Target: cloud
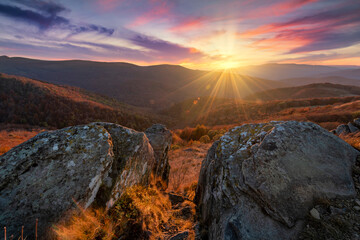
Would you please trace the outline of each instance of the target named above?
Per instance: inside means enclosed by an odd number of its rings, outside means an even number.
[[[307,35],[309,34],[304,34],[304,38],[312,39],[311,41],[303,46],[292,49],[287,53],[299,53],[316,51],[323,50],[328,50],[332,49],[343,48],[351,46],[360,42],[360,28],[356,32],[342,33],[322,33]]]
[[[91,24],[87,25],[80,26],[74,25],[70,25],[68,26],[72,33],[71,35],[73,35],[86,32],[97,32],[97,33],[106,35],[111,36],[114,32],[116,30],[92,24]]]
[[[244,17],[249,18],[257,18],[263,16],[279,16],[284,15],[290,12],[292,12],[306,5],[307,4],[313,3],[318,1],[320,0],[291,0],[289,1],[282,1],[273,3],[266,7],[262,6],[264,5],[259,4],[255,1],[250,1],[247,3],[256,3],[257,7],[250,10],[246,12]]]
[[[50,1],[49,2],[41,0],[30,0],[32,1],[24,0],[13,0],[13,1],[28,7],[32,8],[41,12],[44,13],[51,15],[56,15],[64,11],[68,11],[70,10],[60,4]]]
[[[97,5],[101,8],[101,10],[105,11],[109,11],[117,7],[125,2],[127,0],[98,0],[96,1]]]
[[[24,21],[24,22],[28,22],[36,25],[41,29],[47,29],[52,26],[57,25],[66,25],[70,23],[69,20],[60,16],[54,15],[49,16],[45,16],[39,13],[29,10],[24,10],[18,7],[8,5],[0,4],[0,14],[4,15],[8,17]]]
[[[130,41],[134,44],[145,48],[156,52],[162,53],[163,57],[166,57],[172,59],[177,58],[177,59],[198,57],[202,56],[202,53],[197,50],[193,48],[189,48],[185,47],[166,41],[147,36],[139,34],[138,34],[129,38]]]
[[[154,5],[147,11],[143,13],[141,13],[139,17],[135,18],[135,20],[128,26],[132,27],[136,27],[139,26],[144,25],[154,20],[159,19],[169,14],[170,14],[170,6],[168,2],[166,1],[149,1]]]
[[[286,42],[294,46],[286,53],[299,53],[324,50],[334,49],[347,47],[355,44],[360,41],[360,29],[359,25],[360,21],[360,5],[354,5],[352,1],[345,1],[335,6],[331,9],[328,9],[300,17],[284,22],[274,23],[263,25],[253,30],[248,31],[242,34],[241,37],[250,38],[266,34],[266,38],[258,40],[253,44],[254,46],[258,45],[263,47],[267,45],[273,45],[276,43]],[[287,48],[284,44],[282,47]]]
[[[109,28],[92,24],[86,24],[78,25],[73,23],[68,19],[58,15],[60,13],[69,10],[61,5],[56,4],[52,2],[48,2],[37,0],[32,1],[16,0],[17,3],[20,3],[37,11],[25,9],[15,6],[0,4],[0,14],[8,17],[14,19],[18,20],[35,25],[40,29],[44,31],[54,27],[71,31],[71,35],[73,35],[85,32],[95,32],[99,34],[103,34],[109,36],[113,34],[114,30]]]
[[[200,28],[204,25],[204,21],[206,20],[203,16],[202,18],[190,19],[180,23],[174,26],[169,29],[172,32],[180,32],[180,33],[188,31],[195,30]]]

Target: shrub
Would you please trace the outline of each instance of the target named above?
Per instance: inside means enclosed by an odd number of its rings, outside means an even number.
[[[180,137],[179,136],[177,133],[173,132],[172,135],[172,144],[177,145],[184,145],[184,140]]]
[[[181,139],[188,141],[191,139],[192,131],[192,129],[187,127],[181,131],[180,136]]]
[[[209,130],[208,135],[210,138],[210,139],[214,139],[212,138],[219,133],[217,130]]]
[[[192,131],[191,136],[191,140],[199,140],[200,138],[208,133],[209,129],[207,128],[203,125],[197,125],[195,129]]]
[[[216,135],[215,135],[212,140],[214,140],[215,141],[220,139],[223,135],[224,134],[220,134],[220,133]]]
[[[209,143],[211,139],[210,138],[208,135],[205,135],[203,136],[198,140],[202,143]]]

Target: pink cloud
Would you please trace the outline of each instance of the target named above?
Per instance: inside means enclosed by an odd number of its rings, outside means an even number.
[[[135,20],[128,26],[133,27],[144,25],[154,20],[162,18],[170,14],[170,5],[165,1],[153,0],[149,1],[153,4],[156,4],[150,10],[144,13],[140,16],[135,19]]]
[[[101,10],[105,11],[109,11],[122,4],[125,0],[97,0],[96,4],[99,6],[100,6]]]
[[[171,32],[184,32],[194,30],[196,30],[202,27],[203,27],[205,19],[206,18],[196,18],[198,19],[193,19],[187,20],[176,25],[171,28],[170,29]]]

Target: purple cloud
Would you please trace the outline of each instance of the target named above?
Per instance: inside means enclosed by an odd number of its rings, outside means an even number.
[[[104,27],[92,24],[82,25],[78,25],[74,24],[68,19],[58,15],[59,13],[67,10],[66,8],[60,5],[51,2],[47,2],[36,0],[33,2],[27,2],[20,0],[15,1],[18,2],[39,11],[40,12],[20,8],[20,7],[2,4],[0,4],[0,14],[18,20],[35,25],[41,30],[46,30],[52,27],[57,27],[71,31],[71,35],[73,35],[85,32],[95,32],[106,35],[110,36],[114,33],[114,29]]]
[[[68,9],[62,5],[51,1],[35,0],[27,1],[29,0],[13,0],[13,1],[23,5],[29,7],[46,14],[52,15],[56,15],[64,11],[69,11],[69,9]]]
[[[0,14],[1,14],[8,17],[13,18],[27,22],[37,25],[40,29],[47,29],[52,26],[57,25],[65,25],[69,24],[69,20],[62,17],[56,15],[46,16],[30,10],[24,10],[18,7],[8,5],[0,4]]]
[[[182,59],[180,58],[198,57],[202,56],[202,53],[193,48],[189,48],[185,47],[166,41],[139,34],[137,34],[129,38],[129,39],[132,43],[137,45],[154,51],[163,53],[165,57],[173,59],[173,58]]]

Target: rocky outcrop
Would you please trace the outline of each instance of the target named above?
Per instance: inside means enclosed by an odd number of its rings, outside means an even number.
[[[332,131],[337,135],[346,135],[351,133],[355,133],[360,131],[360,118],[358,118],[353,121],[354,122],[349,122],[348,124],[344,124],[340,125],[334,130]]]
[[[172,135],[170,131],[163,125],[159,124],[155,124],[149,128],[145,132],[146,136],[147,136],[154,151],[155,155],[156,162],[154,168],[154,172],[157,177],[156,182],[157,180],[157,185],[162,187],[166,190],[168,183],[169,179],[170,167],[168,159],[168,150],[170,149],[172,141]]]
[[[46,239],[46,234],[51,224],[59,220],[65,212],[74,207],[74,201],[86,208],[90,206],[111,206],[121,195],[125,188],[137,184],[146,185],[150,183],[153,174],[161,163],[157,159],[147,137],[144,133],[114,124],[108,123],[95,123],[81,126],[70,127],[55,131],[42,133],[6,153],[0,157],[0,223],[7,228],[8,235],[19,233],[20,226],[25,225],[24,233],[28,238],[33,238],[34,226],[28,223],[39,219],[39,233],[40,239]],[[160,155],[160,142],[157,150]],[[164,152],[169,148],[164,147]]]
[[[202,229],[209,239],[296,239],[303,226],[303,220],[313,207],[315,200],[320,199],[346,198],[355,195],[355,189],[351,174],[351,168],[356,159],[358,152],[342,140],[314,123],[289,121],[291,122],[273,122],[262,124],[248,124],[233,128],[211,147],[205,160],[203,161],[195,200],[198,205]]]

